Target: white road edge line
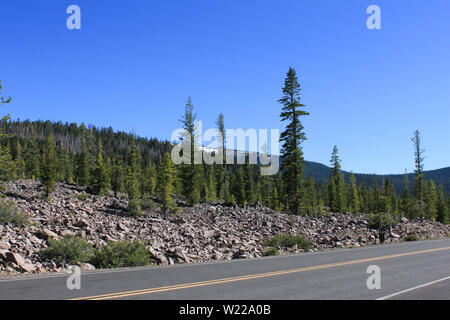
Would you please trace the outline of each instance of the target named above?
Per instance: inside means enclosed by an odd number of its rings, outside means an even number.
[[[447,276],[447,277],[430,282],[420,285],[404,290],[376,299],[377,300],[385,300],[390,298],[396,296],[418,289],[432,285],[443,281],[450,280],[450,276]]]

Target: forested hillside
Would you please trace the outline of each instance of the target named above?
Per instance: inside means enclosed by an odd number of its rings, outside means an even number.
[[[56,180],[87,187],[87,191],[95,195],[127,194],[129,213],[141,215],[143,206],[150,206],[153,201],[160,202],[164,214],[174,213],[180,205],[192,205],[204,202],[232,205],[252,205],[259,203],[278,211],[294,214],[323,214],[327,212],[354,213],[370,213],[385,221],[403,216],[410,218],[422,217],[446,222],[450,205],[449,188],[450,168],[425,172],[423,164],[423,152],[420,142],[420,131],[416,131],[413,138],[415,170],[413,174],[381,176],[349,173],[341,171],[341,162],[337,145],[332,149],[330,160],[331,168],[321,164],[305,161],[301,144],[306,138],[300,117],[309,116],[300,100],[300,89],[295,70],[290,68],[283,86],[281,121],[288,122],[280,137],[280,173],[271,176],[261,175],[259,166],[251,164],[247,153],[244,164],[215,163],[211,165],[204,163],[196,165],[194,153],[202,147],[195,144],[197,114],[190,96],[180,118],[184,131],[183,140],[190,144],[189,154],[183,155],[190,163],[175,165],[170,155],[173,146],[170,142],[144,138],[132,133],[116,132],[111,128],[98,128],[91,125],[43,121],[12,121],[4,117],[0,128],[1,180],[11,180],[27,178],[41,180],[43,197],[51,197]],[[225,126],[224,115],[220,113],[216,122],[220,145],[218,149],[225,153]],[[11,100],[1,100],[7,103]]]
[[[355,173],[356,183],[365,182],[367,186],[372,184],[375,178],[379,182],[386,178],[393,184],[397,193],[401,193],[403,189],[404,179],[404,174],[388,174],[384,175]],[[315,162],[305,161],[305,175],[308,179],[312,174],[316,180],[320,182],[324,182],[329,180],[331,175],[332,169],[329,167],[320,163]],[[443,184],[444,190],[446,194],[450,194],[450,167],[443,168],[434,170],[424,171],[425,179],[433,180],[436,185]],[[410,189],[413,189],[414,173],[408,173]],[[350,172],[342,171],[346,181],[349,181]]]

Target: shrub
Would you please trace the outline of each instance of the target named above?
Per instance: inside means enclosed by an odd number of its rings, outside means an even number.
[[[265,251],[264,256],[275,256],[279,255],[279,253],[277,249],[278,248],[272,247],[271,247]]]
[[[88,197],[86,193],[83,193],[76,195],[76,197],[78,200],[85,201],[87,198]]]
[[[412,235],[408,235],[402,240],[407,241],[417,241],[420,240],[416,237],[418,236]]]
[[[119,242],[109,242],[108,245],[97,249],[91,263],[98,268],[112,268],[131,267],[149,265],[152,263],[151,256],[144,244],[140,241],[121,241]]]
[[[30,215],[17,208],[14,202],[7,200],[0,199],[0,224],[4,224],[9,223],[15,226],[29,226],[32,224]]]
[[[145,210],[154,210],[156,207],[156,202],[150,198],[145,198],[142,202],[142,209]]]
[[[90,244],[82,238],[71,235],[67,235],[62,238],[57,240],[49,238],[48,240],[49,244],[48,247],[41,252],[41,256],[44,258],[56,260],[59,263],[75,264],[79,262],[87,262],[92,258],[94,250]]]
[[[312,242],[300,236],[296,236],[288,234],[278,234],[266,240],[263,243],[264,246],[269,246],[273,247],[277,246],[286,247],[291,247],[297,244],[298,248],[301,249],[308,249],[312,248]]]
[[[394,218],[389,214],[377,213],[379,214],[367,214],[366,216],[369,224],[369,228],[373,229],[377,229],[381,227],[385,227],[395,223],[396,222]]]

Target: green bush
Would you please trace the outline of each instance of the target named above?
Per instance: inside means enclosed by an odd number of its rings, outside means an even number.
[[[376,214],[367,214],[366,217],[368,221],[369,225],[369,228],[373,229],[377,229],[381,227],[386,227],[392,224],[396,224],[396,220],[389,214],[380,213]]]
[[[154,201],[150,198],[146,198],[142,201],[142,205],[141,205],[143,210],[154,210],[156,207],[156,202]]]
[[[286,247],[292,247],[297,244],[298,248],[301,249],[308,249],[312,248],[312,242],[300,236],[296,236],[288,234],[278,234],[262,242],[264,246],[269,246],[273,247],[277,246]]]
[[[17,208],[14,202],[7,200],[0,199],[0,224],[4,224],[9,223],[15,226],[30,226],[32,223],[31,216]]]
[[[88,197],[86,193],[83,193],[76,195],[76,197],[78,200],[85,201],[87,198]]]
[[[59,263],[75,264],[79,262],[89,262],[92,258],[94,250],[91,244],[90,244],[82,238],[71,235],[68,235],[63,238],[57,240],[50,238],[48,240],[49,244],[48,247],[41,252],[41,256],[45,259],[50,259],[55,260]]]
[[[279,255],[279,253],[277,249],[278,248],[272,247],[271,247],[265,251],[264,256],[275,256]]]
[[[108,245],[100,248],[96,251],[91,262],[96,268],[114,268],[131,267],[148,265],[152,264],[152,257],[142,241],[121,241],[119,242],[109,242]]]
[[[412,235],[408,235],[402,240],[407,241],[417,241],[420,240],[416,237],[418,236]]]

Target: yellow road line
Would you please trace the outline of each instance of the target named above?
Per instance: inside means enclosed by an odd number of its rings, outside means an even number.
[[[450,250],[450,247],[444,247],[442,248],[430,249],[404,253],[361,259],[347,261],[299,268],[257,274],[234,277],[198,282],[153,288],[133,291],[129,291],[85,297],[73,299],[71,300],[99,300],[112,299],[146,294],[163,292],[210,285],[226,283],[268,277],[295,273],[314,270],[336,267],[368,262],[402,257],[446,250]]]

